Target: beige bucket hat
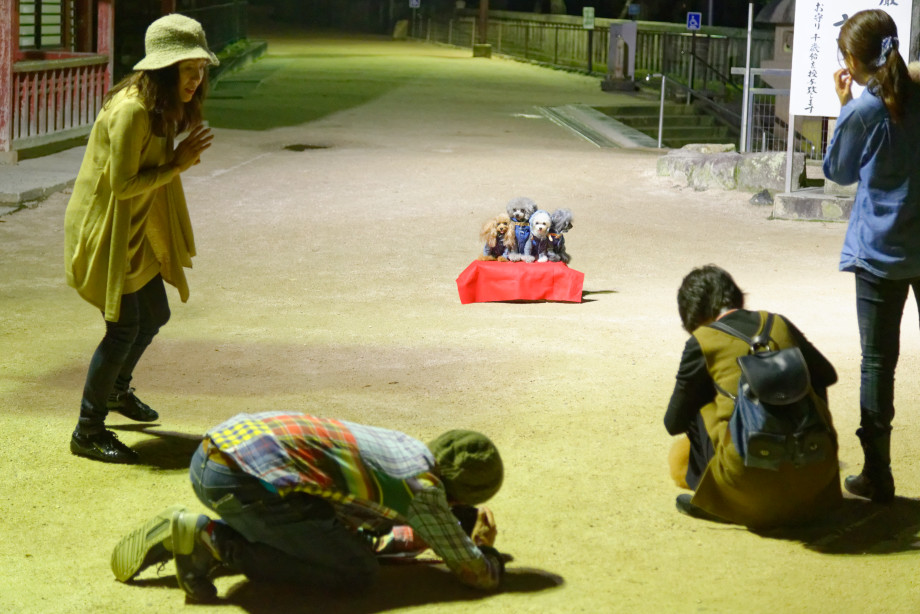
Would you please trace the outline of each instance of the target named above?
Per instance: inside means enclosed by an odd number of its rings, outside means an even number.
[[[154,70],[163,68],[184,60],[197,59],[208,60],[211,65],[220,65],[217,57],[209,50],[203,28],[198,21],[180,14],[169,14],[151,23],[146,32],[145,41],[145,57],[134,66],[134,70]]]

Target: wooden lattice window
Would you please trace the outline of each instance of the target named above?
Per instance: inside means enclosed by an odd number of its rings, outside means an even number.
[[[36,50],[65,49],[69,47],[69,41],[74,40],[73,25],[73,4],[68,0],[20,0],[19,5],[19,48]]]

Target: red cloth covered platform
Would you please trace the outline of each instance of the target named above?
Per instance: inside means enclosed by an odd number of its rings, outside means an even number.
[[[477,261],[471,263],[456,280],[461,303],[525,300],[540,300],[570,302],[581,302],[584,274],[568,267],[560,262],[529,263],[519,262]]]

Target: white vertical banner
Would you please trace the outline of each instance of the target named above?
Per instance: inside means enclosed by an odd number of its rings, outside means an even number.
[[[847,17],[866,9],[880,9],[889,13],[897,25],[901,52],[906,61],[911,39],[911,0],[797,0],[795,10],[795,28],[794,32],[789,115],[837,117],[840,113],[840,104],[834,88],[833,73],[841,67],[837,44],[840,28]],[[854,97],[861,92],[860,86],[855,86]]]

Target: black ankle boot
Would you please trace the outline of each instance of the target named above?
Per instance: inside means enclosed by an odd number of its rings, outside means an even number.
[[[890,503],[894,498],[895,487],[892,474],[889,469],[888,473],[870,477],[864,473],[853,476],[848,476],[844,482],[844,486],[847,491],[854,495],[867,498],[877,503]]]
[[[877,433],[871,433],[864,428],[859,428],[856,433],[864,450],[865,462],[862,472],[858,475],[847,477],[844,482],[844,486],[847,491],[854,495],[867,498],[877,503],[888,503],[894,499],[895,487],[890,467],[890,429]]]

